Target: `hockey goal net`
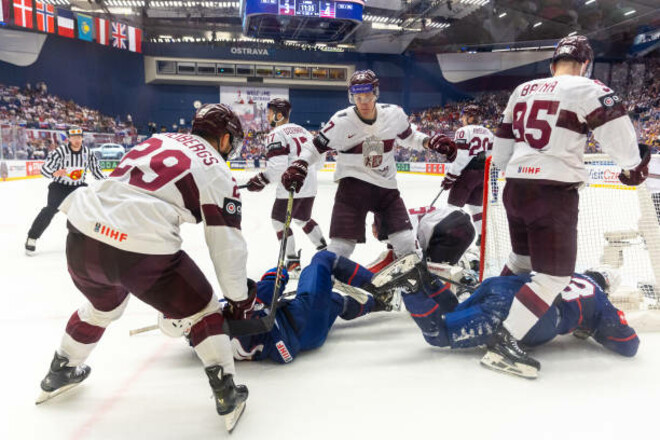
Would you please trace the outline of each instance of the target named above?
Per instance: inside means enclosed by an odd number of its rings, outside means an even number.
[[[578,250],[575,272],[581,272],[601,264],[607,264],[618,269],[621,275],[621,284],[617,291],[610,293],[610,299],[617,308],[625,311],[632,325],[640,327],[644,330],[660,330],[660,194],[651,195],[645,185],[630,187],[622,185],[618,179],[620,169],[607,155],[585,155],[585,163],[590,176],[589,182],[579,191]],[[505,174],[487,159],[485,172],[480,277],[484,278],[498,275],[504,266],[511,250],[507,218],[502,199],[503,190],[506,183]]]

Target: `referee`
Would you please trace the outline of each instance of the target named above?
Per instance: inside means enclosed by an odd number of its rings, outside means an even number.
[[[50,152],[41,170],[42,175],[53,180],[49,185],[47,204],[36,217],[29,231],[25,245],[26,255],[32,255],[36,250],[36,242],[48,226],[55,215],[61,203],[70,193],[83,186],[87,186],[85,179],[87,169],[89,169],[97,180],[105,179],[96,156],[89,151],[88,147],[82,145],[83,133],[81,127],[73,126],[68,129],[69,142]]]

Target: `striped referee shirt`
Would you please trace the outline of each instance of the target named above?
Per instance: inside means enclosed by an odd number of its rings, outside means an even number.
[[[89,169],[97,180],[105,179],[96,156],[89,151],[88,147],[83,145],[78,152],[74,152],[68,144],[64,144],[49,153],[41,170],[41,174],[46,177],[51,179],[55,182],[68,186],[79,186],[85,183],[86,171]],[[62,168],[66,170],[66,175],[59,177],[54,177],[53,173]]]

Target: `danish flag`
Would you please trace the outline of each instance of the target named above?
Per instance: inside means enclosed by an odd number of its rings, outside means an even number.
[[[39,31],[51,33],[55,33],[55,21],[54,6],[42,3],[43,2],[35,2],[36,7],[37,23],[37,27]]]
[[[33,28],[33,15],[32,0],[14,0],[13,7],[14,5],[14,20],[16,25],[19,26],[29,28]]]
[[[112,43],[113,47],[123,49],[127,49],[127,32],[126,25],[121,23],[112,23]]]

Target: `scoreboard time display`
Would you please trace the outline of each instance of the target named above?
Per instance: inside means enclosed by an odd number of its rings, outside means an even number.
[[[281,16],[304,17],[311,17],[331,19],[344,19],[358,21],[362,21],[362,17],[363,7],[361,3],[355,3],[348,1],[304,0],[245,0],[245,10],[246,16],[254,14],[271,14]]]

